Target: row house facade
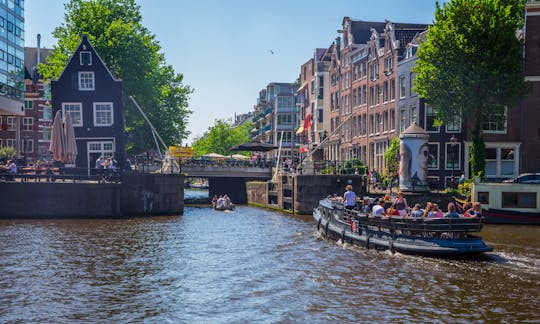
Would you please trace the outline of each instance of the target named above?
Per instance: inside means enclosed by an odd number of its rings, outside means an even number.
[[[280,158],[284,161],[288,159],[298,158],[298,141],[296,137],[296,132],[299,122],[299,115],[295,103],[295,93],[298,88],[297,84],[289,83],[280,83],[274,82],[268,84],[266,88],[260,91],[255,110],[253,120],[254,128],[251,135],[254,140],[276,145],[281,147]],[[274,150],[268,158],[277,158],[278,152]]]
[[[301,122],[297,130],[297,134],[300,145],[300,151],[305,154],[312,153],[313,159],[320,160],[323,158],[323,150],[320,144],[327,136],[327,128],[324,123],[328,124],[329,117],[328,116],[329,109],[325,109],[329,104],[328,88],[329,72],[328,74],[329,61],[325,48],[317,48],[314,52],[314,57],[309,60],[301,66],[300,80],[300,87],[297,91],[296,96],[296,103]]]
[[[404,58],[406,45],[410,43],[414,36],[427,28],[426,24],[411,24],[384,22],[374,22],[358,21],[345,17],[343,21],[342,37],[336,41],[337,48],[331,64],[331,76],[332,80],[330,94],[333,98],[331,129],[333,124],[334,128],[343,123],[336,137],[340,151],[329,156],[340,160],[359,159],[370,168],[381,172],[385,171],[384,153],[388,147],[391,139],[397,135],[396,124],[398,62]]]
[[[96,159],[102,156],[106,157],[114,155],[119,164],[124,166],[125,156],[125,130],[124,107],[122,92],[122,81],[115,78],[91,44],[88,35],[83,35],[81,41],[57,80],[51,81],[51,89],[53,101],[52,109],[53,117],[60,110],[63,116],[69,114],[73,122],[78,152],[75,163],[76,167],[89,169],[94,168]]]

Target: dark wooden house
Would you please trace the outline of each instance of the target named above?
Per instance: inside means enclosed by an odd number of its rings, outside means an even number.
[[[70,114],[74,125],[78,153],[75,164],[77,168],[94,168],[96,159],[101,155],[106,157],[113,156],[121,165],[125,159],[125,130],[124,107],[122,92],[122,81],[115,78],[93,47],[90,42],[87,35],[83,35],[80,43],[57,80],[51,81],[52,102],[53,100],[52,112],[54,117],[57,111],[61,110],[63,115]]]

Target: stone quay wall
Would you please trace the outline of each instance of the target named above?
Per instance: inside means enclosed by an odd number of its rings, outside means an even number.
[[[268,182],[252,181],[254,182],[247,182],[246,184],[247,196],[248,204],[253,204],[257,205],[268,206],[269,201],[268,200]]]
[[[182,214],[184,206],[183,175],[126,173],[121,184],[60,181],[50,183],[44,182],[0,182],[0,218],[104,218],[127,217],[146,215]]]

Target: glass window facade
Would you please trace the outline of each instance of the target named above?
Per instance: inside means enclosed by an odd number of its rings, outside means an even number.
[[[10,97],[16,100],[22,100],[24,95],[24,1],[20,0],[16,1],[0,1],[0,95]]]

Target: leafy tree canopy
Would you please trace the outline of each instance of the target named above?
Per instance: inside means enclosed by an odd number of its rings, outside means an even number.
[[[150,129],[128,96],[134,96],[157,130],[168,145],[178,144],[189,135],[187,128],[187,119],[192,112],[187,109],[189,95],[192,91],[189,86],[183,85],[183,75],[175,73],[174,69],[166,63],[158,41],[143,25],[139,6],[132,0],[71,0],[65,7],[65,22],[55,29],[53,33],[58,42],[53,52],[47,59],[47,64],[40,64],[40,73],[46,79],[54,79],[59,76],[74,51],[80,42],[82,34],[88,34],[90,41],[113,74],[123,80],[123,89],[125,106],[126,128],[128,135],[127,149],[136,154],[154,146]]]
[[[399,164],[400,144],[400,137],[395,137],[391,139],[390,144],[387,150],[385,151],[384,156],[387,174],[392,175],[398,175]]]
[[[474,175],[484,170],[483,159],[482,127],[485,116],[505,116],[505,109],[513,107],[526,90],[522,69],[522,42],[516,38],[516,32],[523,24],[524,0],[452,0],[442,6],[437,3],[434,25],[429,29],[426,41],[419,47],[417,64],[413,71],[417,73],[415,84],[416,91],[432,106],[439,119],[447,123],[456,121],[456,117],[461,117],[470,128],[473,141],[472,154],[478,157],[472,166]]]
[[[249,142],[250,140],[250,131],[252,127],[252,124],[248,122],[242,124],[235,127],[232,123],[224,120],[216,120],[214,126],[210,127],[208,131],[202,136],[196,139],[193,144],[194,154],[197,157],[210,153],[216,153],[226,155],[236,154],[239,152],[232,152],[230,148],[237,145]]]

